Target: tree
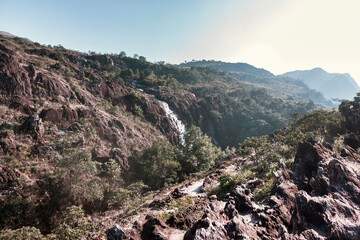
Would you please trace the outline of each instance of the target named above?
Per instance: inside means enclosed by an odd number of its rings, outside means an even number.
[[[119,57],[122,58],[126,57],[127,55],[125,51],[121,51],[119,54]]]
[[[146,62],[146,58],[143,56],[139,56],[139,60],[142,62]]]
[[[170,145],[165,139],[159,139],[154,141],[151,147],[144,150],[140,152],[136,152],[129,158],[130,166],[130,178],[134,181],[141,180],[152,189],[157,189],[168,186],[168,184],[175,183],[177,179],[177,173],[180,168],[180,164],[176,161],[177,157],[177,152],[175,147]]]
[[[185,142],[181,148],[182,152],[182,156],[180,160],[182,167],[182,172],[187,174],[204,170],[208,169],[214,165],[216,160],[220,156],[221,152],[219,148],[212,144],[210,137],[203,133],[199,127],[192,125],[188,130],[184,138]]]
[[[267,137],[250,137],[245,139],[243,143],[240,145],[239,152],[242,154],[246,155],[253,154],[253,158],[255,162],[257,162],[262,159],[265,154],[271,147]]]
[[[84,236],[93,228],[94,228],[94,225],[87,220],[85,216],[84,212],[82,208],[78,206],[72,206],[65,209],[60,218],[60,220],[55,232],[59,240],[60,239],[83,239]]]
[[[64,158],[59,161],[57,165],[57,177],[60,181],[60,185],[62,186],[62,190],[64,194],[68,196],[70,201],[79,204],[89,204],[91,205],[103,199],[103,188],[97,175],[97,167],[95,162],[91,161],[91,153],[87,150],[82,150],[71,148],[66,151]]]

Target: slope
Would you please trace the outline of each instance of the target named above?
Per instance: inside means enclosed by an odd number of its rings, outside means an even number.
[[[289,77],[281,76],[275,76],[267,70],[261,69],[245,63],[230,63],[218,61],[209,61],[203,60],[201,61],[196,61],[188,62],[180,64],[180,66],[189,67],[202,67],[218,69],[231,73],[238,78],[238,81],[259,88],[264,88],[274,95],[279,96],[285,98],[287,97],[292,98],[298,98],[309,101],[310,100],[324,107],[332,107],[333,105],[330,101],[326,100],[321,93],[315,90],[309,88],[303,81]]]
[[[326,98],[331,99],[351,99],[360,89],[358,85],[354,79],[347,73],[342,74],[338,73],[329,73],[320,68],[315,68],[311,70],[295,71],[284,73],[283,76],[287,76],[304,81],[309,87],[314,89],[322,93]]]

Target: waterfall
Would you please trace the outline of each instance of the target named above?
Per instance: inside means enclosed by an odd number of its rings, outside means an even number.
[[[185,126],[182,121],[178,118],[176,114],[172,111],[167,103],[163,101],[157,100],[161,105],[165,111],[167,116],[172,122],[175,126],[179,133],[180,144],[184,142],[184,136],[186,132],[186,130]]]
[[[186,128],[182,121],[178,118],[176,114],[172,111],[167,103],[156,98],[154,95],[148,94],[148,95],[152,96],[155,100],[159,102],[162,107],[165,111],[167,116],[175,126],[179,134],[179,141],[182,145],[184,142],[184,136],[186,132]],[[143,87],[145,86],[140,84],[139,84],[137,80],[125,79],[125,82],[130,85],[134,87],[139,90],[139,91],[144,92]]]

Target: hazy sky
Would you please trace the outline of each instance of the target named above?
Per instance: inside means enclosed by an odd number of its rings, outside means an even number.
[[[211,59],[235,62],[245,62],[269,70],[275,74],[280,74],[288,71],[321,67],[330,72],[348,72],[360,83],[360,0],[166,0],[109,0],[105,1],[83,0],[63,0],[59,1],[37,0],[32,1],[20,0],[0,0],[0,29],[45,44],[55,45],[60,44],[67,48],[83,51],[93,50],[97,52],[118,53],[123,50],[130,55],[136,53],[144,56],[151,61],[162,61],[177,63],[194,59]]]

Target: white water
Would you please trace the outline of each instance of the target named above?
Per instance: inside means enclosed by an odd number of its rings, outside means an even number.
[[[186,132],[186,127],[173,111],[172,111],[167,103],[158,99],[153,95],[149,94],[151,96],[157,101],[159,102],[165,111],[167,116],[175,126],[179,134],[179,141],[182,145],[184,142],[184,136]],[[143,85],[140,84],[139,85],[137,80],[130,80],[128,79],[124,81],[126,82],[139,90],[139,91],[144,92],[143,88],[142,90]]]
[[[177,115],[172,111],[167,103],[163,101],[158,100],[161,105],[165,111],[167,116],[172,122],[175,126],[179,133],[180,144],[184,142],[184,136],[186,132],[186,130],[185,126],[182,122],[182,121],[178,119]]]

